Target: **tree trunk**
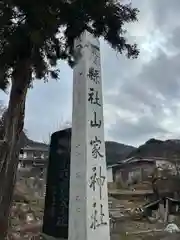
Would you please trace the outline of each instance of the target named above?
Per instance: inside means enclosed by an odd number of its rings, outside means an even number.
[[[12,85],[10,95],[9,103],[5,118],[4,138],[4,142],[1,146],[0,153],[0,240],[5,239],[7,233],[8,225],[8,220],[12,201],[13,193],[16,177],[16,173],[19,159],[18,156],[17,145],[21,131],[23,130],[24,122],[25,104],[26,96],[29,84],[31,77],[31,72],[29,68],[29,64],[26,62],[24,62],[19,64],[17,68],[14,71],[12,77]]]

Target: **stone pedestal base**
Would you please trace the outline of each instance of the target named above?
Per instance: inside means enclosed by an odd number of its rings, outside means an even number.
[[[41,239],[44,240],[66,240],[62,238],[57,238],[47,235],[43,233],[41,233]]]

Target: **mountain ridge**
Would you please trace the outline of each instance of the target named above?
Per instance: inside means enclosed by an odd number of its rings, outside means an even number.
[[[171,158],[180,158],[180,140],[178,139],[173,139],[161,140],[153,138],[151,138],[143,144],[141,145],[130,153],[128,156],[129,157],[154,157]]]
[[[133,147],[135,146],[128,145],[114,141],[106,141],[105,143],[106,153],[106,157],[107,165],[110,165],[115,164],[127,158],[134,157],[141,157],[141,158],[145,157],[149,158],[150,157],[174,158],[176,157],[180,159],[180,140],[178,139],[170,139],[164,140],[164,141],[159,139],[151,138],[143,144],[138,147]],[[48,144],[43,143],[35,141],[32,140],[27,137],[26,134],[22,134],[24,139],[24,140],[20,142],[23,142],[25,147],[26,145],[35,146],[40,146],[44,147],[47,146],[48,148]]]
[[[120,161],[126,158],[132,151],[136,149],[136,148],[130,145],[128,145],[121,143],[113,141],[106,141],[105,143],[106,153],[106,157],[107,165],[115,164]]]

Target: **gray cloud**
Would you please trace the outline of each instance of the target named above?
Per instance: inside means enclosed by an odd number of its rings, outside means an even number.
[[[132,144],[136,144],[150,137],[164,137],[170,133],[172,129],[167,129],[162,123],[164,119],[174,117],[179,109],[179,106],[176,106],[176,103],[180,101],[179,70],[177,64],[180,60],[180,55],[173,58],[168,58],[163,55],[144,67],[141,73],[137,75],[134,81],[127,81],[119,88],[119,92],[118,96],[109,96],[109,101],[119,109],[123,109],[131,113],[130,119],[126,119],[124,122],[124,116],[118,116],[116,123],[109,132],[110,135],[117,139],[121,139],[127,142],[131,142]],[[138,120],[134,123],[130,121],[133,115]],[[167,115],[166,109],[172,114]]]
[[[155,1],[157,0],[152,0],[151,2],[152,10],[154,14],[154,16],[158,26],[162,27],[167,28],[167,25],[171,25],[176,24],[177,20],[178,22],[180,7],[180,1],[178,0],[170,0],[172,1],[167,0],[163,0]]]
[[[166,40],[164,46],[160,45],[155,49],[156,53],[149,62],[143,62],[141,56],[133,66],[141,65],[140,70],[135,73],[131,71],[131,67],[126,66],[122,71],[129,71],[130,75],[125,78],[119,76],[120,86],[115,90],[116,94],[111,93],[106,95],[106,101],[109,105],[116,106],[116,113],[113,115],[116,116],[116,122],[109,127],[108,134],[110,138],[137,145],[151,137],[156,137],[163,138],[172,137],[174,138],[179,137],[179,128],[177,128],[177,123],[180,116],[180,64],[180,46],[179,41],[180,33],[180,29],[176,24],[175,20],[169,22],[165,21],[168,20],[167,16],[172,15],[173,9],[178,9],[177,6],[180,2],[174,1],[170,1],[173,6],[168,7],[169,1],[157,1],[153,1],[152,7],[150,10],[155,18],[156,32],[159,25],[159,30],[163,35]],[[162,31],[162,26],[161,19],[163,19],[163,26],[165,30],[168,25],[170,32]],[[161,4],[161,18],[157,12]],[[180,13],[180,7],[178,11]]]
[[[123,140],[123,141],[131,143],[138,143],[138,144],[142,142],[146,139],[148,139],[158,135],[159,136],[169,133],[164,129],[162,128],[158,122],[157,122],[155,117],[151,117],[143,116],[138,118],[138,121],[133,123],[133,122],[121,120],[117,121],[118,122],[114,125],[112,125],[112,127],[110,131],[110,135],[112,132],[114,139],[119,140],[120,136]],[[119,128],[119,131],[116,130]]]
[[[179,42],[180,36],[180,26],[176,27],[174,30],[173,28],[171,39],[172,46],[178,51],[180,48],[180,40]]]

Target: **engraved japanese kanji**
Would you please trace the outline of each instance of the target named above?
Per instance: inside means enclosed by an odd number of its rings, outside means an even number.
[[[90,67],[88,72],[87,77],[96,84],[99,84],[100,82],[100,74],[99,70],[95,69],[92,67]]]
[[[88,97],[88,101],[92,104],[96,105],[101,106],[100,99],[98,91],[93,88],[90,88],[89,90]]]
[[[90,145],[92,146],[92,157],[96,159],[99,158],[97,157],[103,158],[103,154],[101,154],[101,140],[96,137],[98,136],[95,136],[95,139],[90,141]]]
[[[104,220],[105,215],[103,211],[103,206],[104,205],[100,204],[100,211],[98,212],[97,208],[97,204],[98,203],[94,202],[92,208],[93,208],[92,210],[91,221],[90,228],[94,230],[98,227],[105,225],[107,225],[107,222],[105,221]]]
[[[102,124],[102,121],[101,120],[97,120],[97,114],[94,110],[93,112],[93,115],[94,119],[90,121],[90,125],[91,127],[95,127],[100,128]]]
[[[93,172],[91,177],[90,178],[90,182],[89,187],[92,188],[93,191],[96,191],[96,186],[98,186],[100,199],[101,201],[102,197],[102,188],[105,182],[105,178],[106,180],[105,176],[102,175],[102,168],[100,165],[99,170],[99,175],[97,172],[97,167],[93,167],[92,169],[92,173]]]

